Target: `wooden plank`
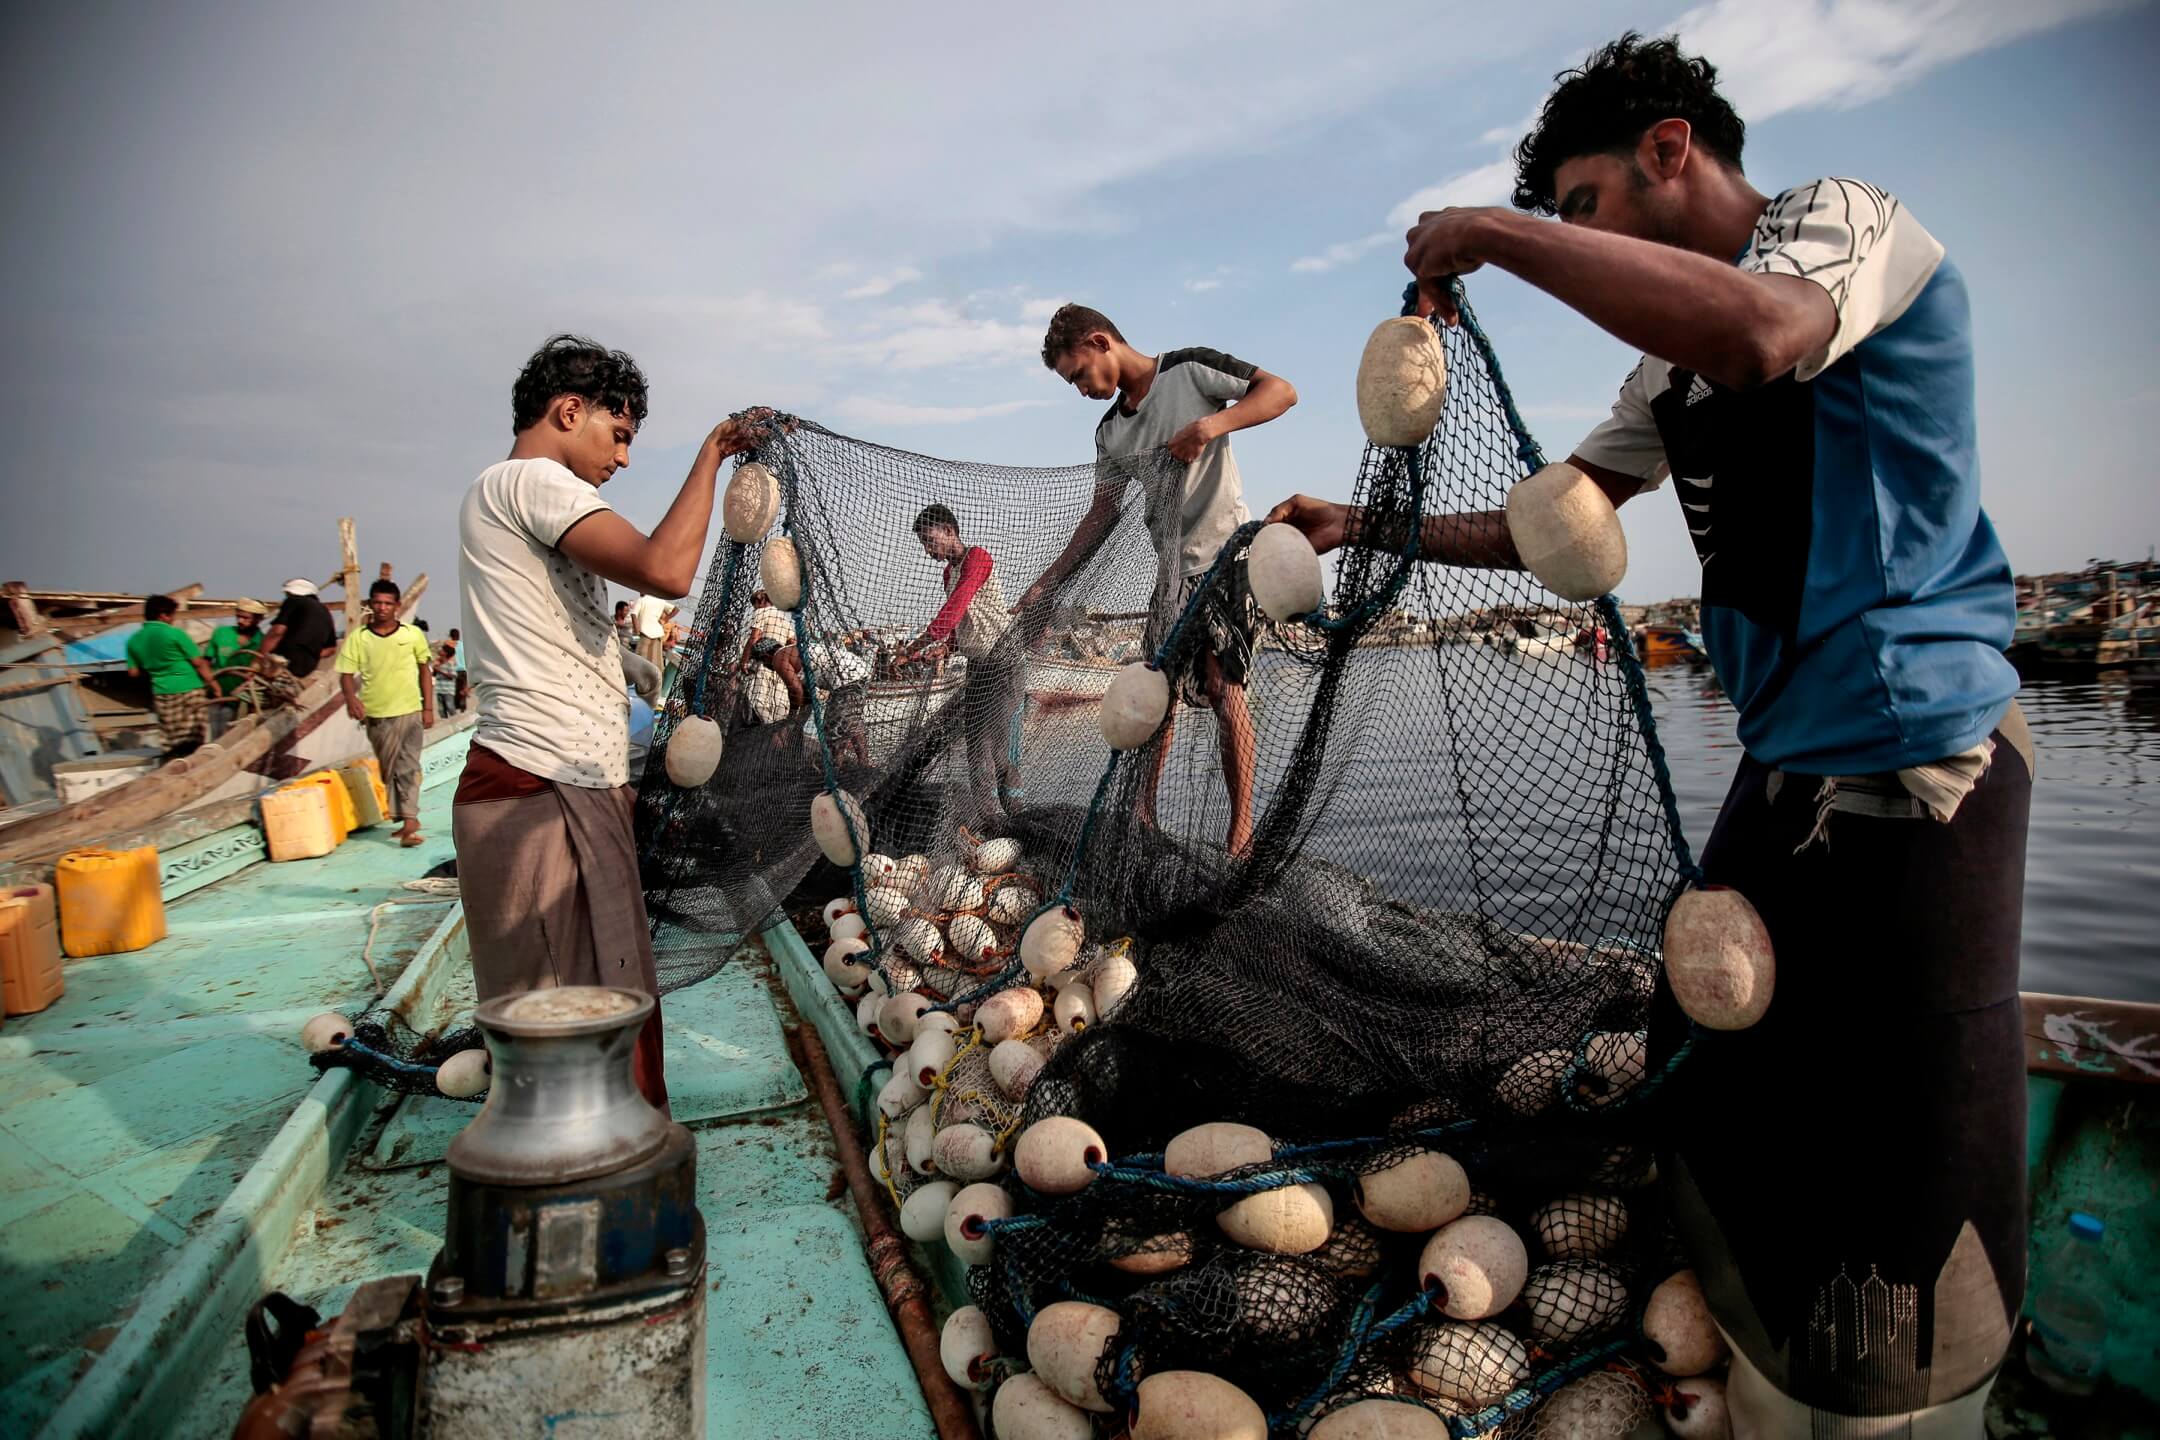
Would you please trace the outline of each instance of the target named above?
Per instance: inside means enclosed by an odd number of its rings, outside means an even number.
[[[403,598],[401,608],[401,618],[410,621],[422,596],[426,593],[429,578],[427,572],[422,572],[415,577],[411,586],[403,592]]]
[[[26,636],[41,633],[45,628],[41,614],[25,583],[18,580],[0,585],[0,593],[5,595],[15,630]]]
[[[2160,1084],[2160,1004],[2027,993],[2022,998],[2028,1074],[2057,1076],[2068,1080],[2103,1080],[2141,1084]]]
[[[163,593],[181,604],[183,611],[193,606],[205,609],[217,609],[219,602],[200,599],[204,585],[200,581],[162,592],[148,592],[142,597],[135,597],[125,602],[77,615],[53,617],[51,623],[56,631],[69,640],[80,640],[121,625],[139,621],[142,616],[142,604],[148,593]]]
[[[338,522],[341,550],[341,581],[344,592],[344,605],[347,634],[357,628],[361,622],[364,604],[358,581],[359,568],[355,521],[349,517],[341,517]]]

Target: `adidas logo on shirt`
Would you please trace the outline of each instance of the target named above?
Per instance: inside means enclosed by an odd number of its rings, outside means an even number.
[[[1703,399],[1709,398],[1712,393],[1711,386],[1698,374],[1693,379],[1684,404],[1691,407]]]

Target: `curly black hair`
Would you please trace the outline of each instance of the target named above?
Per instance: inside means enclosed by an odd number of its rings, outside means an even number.
[[[1716,68],[1704,58],[1684,56],[1674,35],[1647,41],[1632,30],[1592,54],[1581,67],[1556,74],[1557,87],[1545,102],[1532,131],[1513,150],[1518,173],[1512,203],[1521,210],[1549,216],[1557,211],[1553,175],[1565,161],[1586,155],[1631,153],[1647,128],[1674,117],[1690,123],[1693,148],[1706,150],[1731,168],[1739,167],[1745,135],[1744,122],[1716,88]]]
[[[583,336],[561,332],[548,338],[529,358],[513,386],[513,433],[521,433],[539,421],[556,396],[575,395],[610,413],[625,416],[640,427],[647,415],[647,381],[633,358],[623,351],[610,350]]]
[[[1090,333],[1101,332],[1119,340],[1124,339],[1117,326],[1098,310],[1068,302],[1053,314],[1046,332],[1041,352],[1044,365],[1055,371],[1059,360]]]

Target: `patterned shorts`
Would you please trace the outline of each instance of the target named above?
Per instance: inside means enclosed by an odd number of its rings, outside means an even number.
[[[200,689],[185,692],[153,695],[153,708],[165,736],[168,750],[200,742],[206,737],[208,717],[208,694]]]
[[[1203,666],[1199,663],[1201,654],[1212,654],[1225,685],[1244,686],[1264,622],[1250,589],[1247,562],[1249,551],[1238,552],[1220,583],[1205,595],[1187,625],[1187,644],[1194,629],[1203,632],[1197,647],[1187,652],[1190,657],[1179,686],[1180,698],[1189,706],[1208,707]],[[1150,620],[1144,641],[1151,657],[1188,606],[1205,578],[1205,574],[1186,577],[1179,587],[1173,605]]]

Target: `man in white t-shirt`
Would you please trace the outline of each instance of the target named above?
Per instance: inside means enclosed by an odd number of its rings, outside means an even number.
[[[643,595],[635,603],[631,610],[632,623],[636,636],[636,652],[649,662],[664,669],[666,661],[666,640],[669,623],[678,612],[678,607],[660,596]]]
[[[646,380],[629,356],[572,335],[556,335],[531,356],[513,388],[513,448],[508,458],[482,472],[467,492],[459,518],[466,660],[479,717],[453,807],[453,830],[478,998],[571,984],[610,984],[656,994],[657,984],[633,835],[634,788],[629,784],[626,678],[607,596],[607,581],[663,596],[687,594],[699,570],[721,461],[758,443],[766,417],[760,411],[724,422],[708,433],[670,510],[649,537],[620,518],[598,491],[628,460],[629,448],[646,413]],[[638,1044],[635,1071],[646,1097],[665,1109],[657,1008]]]

